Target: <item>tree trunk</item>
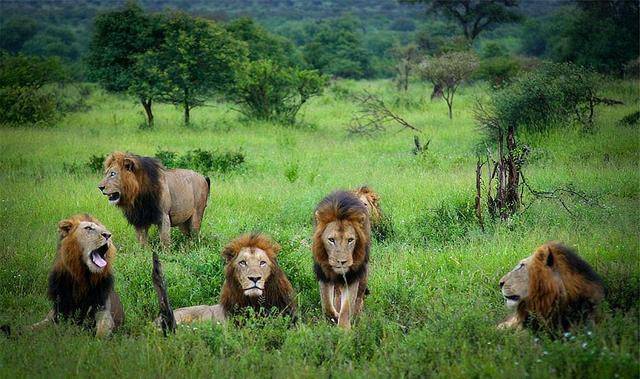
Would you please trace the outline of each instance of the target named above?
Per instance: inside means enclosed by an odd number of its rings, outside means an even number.
[[[142,105],[144,108],[146,114],[147,120],[147,125],[149,128],[153,127],[154,123],[154,117],[152,111],[152,100],[150,99],[146,100],[141,98],[140,100]]]
[[[443,95],[443,88],[441,84],[439,83],[435,83],[434,86],[433,91],[431,95],[431,100],[433,101],[434,99],[441,98]]]
[[[190,109],[189,104],[186,100],[184,103],[184,121],[185,125],[189,125],[190,121]]]

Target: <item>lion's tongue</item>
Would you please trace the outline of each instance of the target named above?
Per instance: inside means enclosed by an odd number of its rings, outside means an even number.
[[[94,252],[91,256],[93,263],[97,265],[98,267],[102,268],[106,266],[107,264],[107,263],[99,254]]]

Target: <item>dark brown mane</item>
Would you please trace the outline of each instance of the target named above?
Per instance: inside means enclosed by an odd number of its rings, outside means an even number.
[[[588,263],[578,256],[572,249],[558,242],[549,242],[539,247],[534,253],[529,269],[529,296],[526,302],[521,302],[518,311],[523,319],[528,319],[536,324],[535,329],[540,322],[548,326],[557,325],[567,329],[573,321],[577,321],[592,313],[596,304],[604,297],[604,290],[601,279],[593,270]],[[553,279],[559,275],[561,283]]]
[[[225,269],[225,281],[221,295],[221,303],[226,314],[235,314],[250,306],[257,312],[262,308],[268,311],[272,308],[277,308],[281,314],[286,314],[294,318],[296,309],[295,295],[292,286],[284,273],[279,266],[276,257],[281,247],[264,234],[254,233],[242,235],[230,242],[223,250],[222,255],[227,262]],[[264,294],[259,298],[252,298],[245,296],[243,290],[235,278],[235,265],[230,263],[243,247],[255,247],[265,251],[272,264],[271,275],[266,281]]]
[[[160,181],[165,168],[158,159],[150,157],[143,157],[132,153],[114,152],[105,160],[105,171],[115,163],[119,168],[121,172],[121,200],[118,204],[122,209],[129,223],[137,227],[146,227],[160,223],[162,216],[159,203],[161,194],[161,188]]]
[[[49,275],[48,296],[53,303],[57,314],[65,318],[69,318],[78,324],[86,320],[92,320],[98,306],[104,304],[109,295],[113,290],[112,262],[115,255],[115,249],[112,244],[105,257],[107,265],[101,273],[91,273],[82,260],[83,249],[79,244],[76,237],[77,228],[80,222],[87,221],[99,224],[99,221],[87,214],[80,214],[60,222],[58,249],[54,265]]]
[[[322,241],[322,234],[328,224],[334,221],[347,221],[351,223],[358,236],[353,254],[353,265],[345,276],[348,283],[359,280],[366,272],[369,259],[370,241],[370,222],[365,205],[351,192],[343,191],[337,191],[324,198],[318,205],[315,212],[315,226],[312,249],[314,260],[314,270],[319,281],[339,283],[345,281],[332,270],[328,262],[328,256]]]

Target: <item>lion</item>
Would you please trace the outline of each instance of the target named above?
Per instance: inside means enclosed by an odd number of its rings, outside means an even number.
[[[210,191],[210,179],[194,171],[183,169],[167,169],[155,158],[138,156],[130,153],[114,152],[105,159],[104,166],[105,176],[97,188],[107,197],[110,203],[121,208],[127,220],[136,230],[138,240],[144,247],[148,242],[148,231],[151,225],[158,225],[160,240],[166,246],[170,244],[170,228],[176,226],[186,235],[193,235],[199,232]]]
[[[528,326],[534,329],[554,329],[561,328],[566,332],[574,323],[593,318],[597,306],[604,298],[605,291],[600,278],[585,261],[578,256],[574,251],[558,242],[548,242],[537,248],[531,256],[519,262],[515,268],[500,279],[499,285],[508,308],[515,310],[514,314],[498,325],[499,328],[520,328]]]
[[[383,213],[380,202],[380,197],[370,186],[362,186],[358,188],[350,191],[362,201],[369,213],[372,234],[377,240],[381,241],[393,233],[389,219],[386,214]]]
[[[124,323],[124,311],[119,297],[114,288],[114,280],[112,269],[116,251],[111,238],[111,233],[95,218],[87,214],[80,214],[58,222],[59,239],[57,255],[48,280],[48,297],[53,303],[52,309],[43,320],[27,328],[31,330],[37,330],[47,325],[64,320],[93,329],[97,337],[105,337]]]
[[[315,211],[315,223],[312,247],[315,274],[318,281],[323,312],[331,320],[337,323],[341,328],[350,329],[351,325],[350,319],[352,315],[356,315],[362,311],[364,298],[367,292],[368,274],[368,266],[370,247],[370,224],[369,213],[363,203],[352,192],[342,191],[337,191],[324,198],[318,205]]]
[[[248,308],[252,308],[257,314],[266,315],[273,309],[277,310],[278,314],[288,316],[295,322],[296,304],[295,293],[288,279],[278,264],[276,257],[280,250],[280,246],[263,233],[252,233],[242,235],[231,241],[223,250],[222,255],[226,261],[225,270],[225,280],[221,294],[220,303],[212,306],[208,305],[201,305],[176,309],[174,315],[177,324],[185,324],[197,321],[215,321],[223,323],[231,316],[239,314]]]

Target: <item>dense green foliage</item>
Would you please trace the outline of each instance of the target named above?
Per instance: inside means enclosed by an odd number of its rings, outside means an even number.
[[[166,168],[184,168],[194,170],[206,174],[213,172],[226,173],[240,169],[245,161],[245,155],[240,151],[227,151],[223,152],[198,149],[194,149],[181,154],[168,150],[158,150],[155,155],[163,164]]]
[[[602,84],[599,76],[587,69],[570,64],[546,64],[539,69],[522,75],[515,79],[513,83],[499,91],[493,97],[493,105],[496,109],[496,115],[504,125],[512,125],[533,130],[543,130],[550,127],[561,125],[567,125],[573,120],[580,122],[587,127],[591,126],[594,109],[598,102],[598,93]]]
[[[18,125],[22,124],[43,123],[50,121],[57,116],[57,111],[62,109],[59,103],[57,88],[52,84],[63,84],[68,78],[67,72],[63,67],[59,59],[53,58],[42,58],[25,56],[20,54],[15,56],[0,52],[0,110],[0,124],[11,124]]]
[[[571,201],[573,216],[552,201],[537,201],[525,195],[527,210],[505,223],[489,224],[483,234],[472,216],[475,160],[474,148],[481,140],[472,111],[476,98],[487,98],[490,90],[481,84],[461,87],[456,100],[456,119],[448,120],[445,103],[428,101],[431,85],[411,84],[408,93],[419,105],[395,109],[431,139],[428,160],[411,154],[413,135],[391,132],[372,138],[350,138],[345,128],[357,106],[330,93],[310,100],[304,118],[308,127],[284,128],[276,124],[245,119],[223,104],[193,110],[193,128],[181,128],[181,115],[170,105],[157,105],[155,131],[138,130],[139,112],[129,100],[97,90],[89,99],[90,112],[69,114],[53,128],[0,129],[0,231],[0,324],[10,323],[14,329],[42,319],[51,303],[46,299],[47,274],[55,257],[57,220],[85,210],[99,218],[113,233],[118,252],[115,262],[116,285],[127,313],[126,327],[104,342],[80,328],[64,325],[0,340],[0,377],[116,377],[337,377],[436,377],[631,378],[637,376],[640,273],[638,268],[639,130],[614,124],[638,107],[638,82],[607,82],[602,89],[607,97],[623,99],[625,106],[601,108],[593,134],[572,126],[521,136],[532,148],[526,179],[537,188],[547,190],[570,183],[595,197],[602,206],[596,208]],[[63,162],[86,162],[90,156],[121,149],[151,156],[159,149],[180,153],[196,149],[222,152],[243,150],[243,169],[211,173],[212,190],[199,241],[188,242],[174,229],[174,247],[160,253],[172,303],[176,307],[217,302],[224,277],[221,247],[240,233],[259,229],[272,235],[283,247],[278,259],[297,292],[301,311],[298,325],[290,327],[280,319],[248,320],[242,327],[202,324],[180,328],[176,336],[165,338],[150,325],[159,310],[151,281],[151,250],[140,248],[126,218],[95,189],[103,174],[65,169]],[[364,312],[348,334],[323,320],[311,260],[310,243],[314,205],[335,188],[353,188],[366,182],[382,196],[382,207],[390,216],[395,234],[372,244],[370,290]],[[507,315],[497,280],[541,242],[557,238],[576,248],[603,278],[608,290],[602,323],[587,330],[580,328],[556,340],[529,332],[496,331],[495,325]],[[392,104],[398,93],[390,81],[342,82],[337,83],[347,94],[370,90]],[[155,230],[150,240],[158,242]]]

